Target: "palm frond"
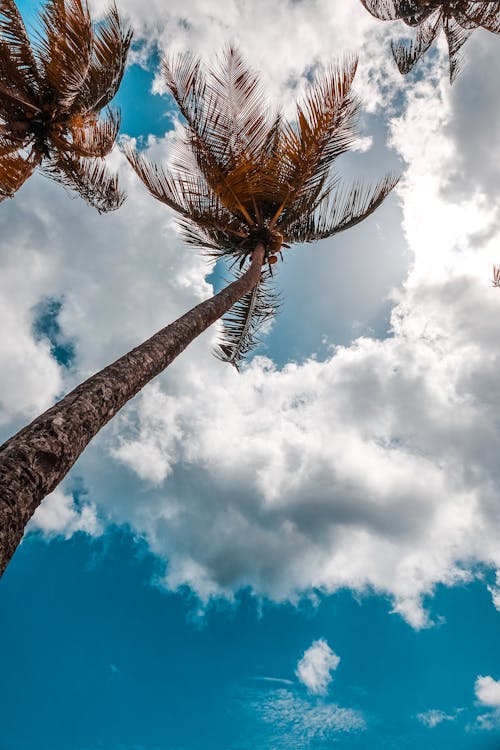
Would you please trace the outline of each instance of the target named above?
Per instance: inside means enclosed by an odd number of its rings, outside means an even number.
[[[433,21],[422,23],[418,28],[416,34],[415,39],[409,42],[405,41],[399,42],[391,42],[391,47],[394,59],[400,72],[404,75],[410,72],[418,61],[422,58],[437,36],[442,19],[440,13]]]
[[[286,235],[288,240],[292,242],[312,242],[327,238],[346,230],[361,222],[374,212],[381,204],[398,182],[399,177],[389,174],[384,177],[374,186],[368,186],[358,183],[349,188],[341,188],[334,191],[314,213],[306,214],[291,226],[286,227]]]
[[[106,213],[118,209],[123,203],[126,195],[119,189],[117,175],[110,173],[105,162],[101,159],[79,158],[74,157],[67,153],[59,153],[52,159],[47,161],[41,168],[45,175],[54,180],[68,189],[77,193],[90,205],[100,213]]]
[[[42,78],[42,91],[44,98],[50,99],[51,94],[59,106],[68,110],[75,101],[85,84],[91,60],[93,41],[92,23],[86,0],[47,0],[40,19],[43,33],[39,35],[37,44],[35,49]]]
[[[208,78],[205,111],[205,127],[200,135],[211,142],[213,153],[219,153],[219,160],[231,161],[242,153],[254,154],[260,150],[268,134],[269,108],[259,79],[245,64],[239,52],[229,44],[224,51],[217,65],[210,69]]]
[[[360,0],[365,8],[376,18],[382,20],[388,20],[405,19],[422,12],[422,6],[419,0]]]
[[[444,20],[444,29],[448,44],[449,54],[449,69],[450,83],[453,83],[461,68],[462,62],[460,51],[472,32],[470,29],[464,29],[455,21],[449,17]]]
[[[20,155],[4,155],[0,156],[0,201],[13,196],[14,194],[32,174],[38,163],[38,159],[36,155],[32,153],[27,158]]]
[[[231,364],[237,369],[251,350],[255,348],[260,341],[259,337],[262,327],[276,315],[279,305],[279,298],[273,288],[272,279],[269,271],[264,270],[259,282],[251,292],[243,297],[239,301],[222,320],[222,337],[217,346],[215,353],[217,357],[223,361]],[[238,272],[237,277],[242,274]]]
[[[162,69],[165,80],[187,124],[187,144],[193,155],[198,168],[212,189],[219,194],[221,200],[228,210],[239,213],[251,224],[256,222],[249,208],[253,202],[256,178],[259,168],[256,152],[265,141],[268,130],[263,99],[256,79],[244,66],[235,50],[230,47],[225,51],[223,69],[217,77],[215,69],[207,75],[201,70],[199,58],[186,54],[163,60]],[[241,109],[241,115],[234,119],[236,109]],[[228,88],[224,96],[224,87]]]
[[[14,0],[0,0],[0,32],[1,50],[0,57],[4,58],[8,56],[16,72],[14,78],[8,77],[11,81],[15,80],[18,88],[22,91],[25,97],[32,101],[35,96],[39,80],[36,62],[24,23]]]
[[[99,119],[88,119],[80,123],[81,117],[77,116],[73,118],[73,125],[71,128],[71,142],[68,146],[74,154],[80,157],[103,157],[110,153],[112,149],[119,131],[121,118],[120,113],[114,110],[108,110],[107,116]]]
[[[126,157],[134,170],[138,176],[142,181],[152,196],[172,209],[183,216],[189,217],[189,212],[182,189],[178,182],[161,167],[152,163],[129,145],[127,144],[124,149]]]
[[[334,161],[351,148],[356,139],[356,118],[359,108],[358,99],[350,92],[358,61],[351,57],[336,67],[330,68],[311,85],[303,104],[298,106],[296,122],[286,129],[281,147],[282,158],[288,166],[287,182],[291,187],[291,197],[294,198],[302,193],[314,193],[317,197],[323,189]]]
[[[16,85],[11,83],[12,80],[9,75],[4,73],[5,66],[3,64],[1,46],[0,48],[0,79],[0,117],[6,122],[19,119],[23,119],[26,115],[40,112],[39,106],[26,98],[24,92],[20,92]]]
[[[479,26],[494,33],[500,33],[500,6],[498,2],[485,1],[483,2],[467,2],[462,6],[458,6],[454,12],[455,19],[462,28],[473,30]]]
[[[190,130],[197,134],[203,125],[203,117],[202,104],[204,99],[206,87],[206,78],[202,72],[200,58],[190,53],[184,53],[174,57],[164,56],[161,65],[161,70],[167,86],[175,101]]]
[[[20,144],[18,140],[14,140],[6,130],[0,125],[0,156],[8,155],[20,150]]]
[[[114,4],[95,30],[92,48],[92,56],[83,87],[73,105],[73,109],[94,112],[98,112],[109,104],[116,94],[122,80],[133,35],[131,27],[123,25],[115,5]]]

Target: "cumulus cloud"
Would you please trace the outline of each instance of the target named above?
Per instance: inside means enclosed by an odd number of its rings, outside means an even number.
[[[92,536],[99,536],[102,532],[102,527],[97,515],[95,505],[88,502],[76,507],[73,497],[67,495],[59,489],[49,495],[35,513],[28,527],[28,531],[40,531],[48,537],[61,536],[68,539],[76,532],[82,532]]]
[[[332,674],[337,668],[340,662],[340,658],[335,654],[325,640],[319,639],[312,644],[304,653],[297,666],[296,673],[299,681],[303,683],[311,694],[325,695],[333,678]]]
[[[480,676],[477,677],[474,688],[476,698],[480,706],[488,707],[489,710],[485,713],[478,715],[472,728],[487,731],[492,731],[500,728],[500,680],[496,680],[490,676]]]
[[[475,693],[478,700],[482,705],[500,709],[500,680],[497,681],[490,676],[478,676],[475,683]]]

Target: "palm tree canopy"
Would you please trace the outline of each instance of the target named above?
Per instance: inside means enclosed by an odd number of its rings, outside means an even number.
[[[122,204],[124,196],[119,189],[116,176],[109,173],[102,159],[113,147],[120,124],[119,113],[108,110],[104,118],[99,118],[100,111],[107,106],[115,95],[121,82],[132,37],[131,30],[123,27],[114,5],[97,27],[93,25],[86,0],[47,0],[40,18],[40,30],[32,45],[14,0],[0,0],[0,201],[14,194],[39,165],[49,177],[76,191],[100,212],[112,210]]]
[[[357,136],[355,126],[359,105],[351,89],[356,69],[356,60],[349,59],[318,76],[297,108],[293,121],[270,110],[258,79],[247,67],[238,52],[230,45],[214,67],[204,70],[198,57],[187,54],[163,60],[162,75],[185,120],[185,133],[175,152],[171,167],[164,169],[151,163],[131,148],[126,151],[129,161],[152,195],[176,211],[187,242],[206,249],[212,257],[227,257],[241,269],[259,242],[263,244],[269,269],[263,272],[260,284],[236,306],[224,321],[225,335],[217,353],[222,359],[237,365],[254,344],[257,327],[274,313],[276,302],[269,287],[271,268],[282,248],[296,242],[312,242],[329,237],[359,223],[377,208],[398,181],[392,174],[370,187],[357,183],[347,188],[342,187],[333,168],[337,158],[352,148]]]
[[[382,20],[392,20],[401,19],[409,26],[417,28],[415,39],[409,43],[402,42],[391,45],[394,57],[400,71],[404,74],[408,73],[426,52],[442,29],[446,35],[449,52],[450,83],[453,82],[460,69],[461,58],[460,53],[461,49],[474,29],[481,27],[494,33],[500,33],[500,5],[499,1],[483,0],[361,0],[366,9],[374,16]]]

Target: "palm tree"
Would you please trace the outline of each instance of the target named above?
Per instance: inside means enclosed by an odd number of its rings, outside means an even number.
[[[185,138],[178,151],[176,167],[169,172],[153,166],[131,150],[128,157],[153,195],[177,211],[187,240],[205,248],[216,257],[223,256],[239,267],[236,280],[215,295],[85,382],[0,447],[0,573],[20,542],[26,525],[44,496],[55,488],[96,433],[151,379],[160,373],[198,335],[237,304],[225,327],[225,337],[218,351],[222,358],[237,365],[253,344],[256,326],[273,311],[267,287],[278,253],[292,242],[311,242],[334,235],[362,221],[379,206],[398,180],[388,175],[371,189],[357,183],[343,190],[331,168],[338,156],[349,150],[355,139],[354,120],[359,105],[351,90],[357,62],[348,60],[343,67],[330,69],[312,85],[293,122],[269,111],[256,78],[244,65],[236,51],[228,47],[219,66],[205,74],[198,59],[188,55],[162,65],[168,85],[186,121]]]
[[[500,33],[500,5],[498,1],[484,0],[361,0],[366,9],[375,17],[384,20],[402,19],[409,27],[417,27],[416,38],[410,43],[402,42],[391,44],[393,55],[401,73],[406,75],[425,54],[442,29],[446,35],[449,52],[449,66],[450,82],[453,83],[460,68],[461,58],[460,51],[474,29],[481,27],[494,33]]]
[[[131,41],[131,30],[122,26],[116,7],[112,7],[98,27],[94,28],[86,0],[48,0],[40,18],[41,32],[35,45],[30,43],[23,20],[13,0],[0,0],[0,201],[13,195],[38,167],[48,176],[78,193],[100,212],[117,209],[125,198],[119,189],[116,176],[109,173],[101,158],[110,152],[115,142],[120,123],[119,113],[109,110],[104,118],[97,117],[116,94],[122,78]]]
[[[150,163],[141,155],[129,148],[127,154],[130,162],[152,195],[179,214],[181,229],[187,242],[207,250],[213,258],[227,258],[231,266],[240,269],[258,246],[264,247],[264,260],[268,267],[250,293],[244,296],[224,321],[224,337],[218,349],[220,358],[237,366],[254,345],[259,326],[275,313],[275,298],[270,288],[272,269],[283,249],[294,243],[314,242],[334,235],[359,223],[377,208],[395,184],[393,176],[384,177],[374,188],[362,187],[359,183],[345,189],[332,169],[336,159],[350,149],[356,137],[354,125],[359,104],[351,91],[357,60],[347,60],[343,67],[327,70],[310,88],[304,103],[298,106],[294,122],[288,122],[281,113],[271,114],[257,78],[247,68],[237,50],[228,46],[215,69],[204,72],[198,58],[188,54],[162,61],[162,73],[185,121],[185,137],[176,150],[173,167],[166,170]]]

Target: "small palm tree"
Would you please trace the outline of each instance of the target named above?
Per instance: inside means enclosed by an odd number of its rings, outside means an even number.
[[[131,31],[122,26],[116,7],[112,8],[98,27],[94,29],[86,0],[48,0],[40,18],[41,31],[35,44],[31,44],[22,19],[14,0],[0,0],[0,201],[13,195],[39,165],[46,175],[77,192],[101,213],[120,207],[124,197],[118,188],[117,177],[108,172],[102,158],[111,151],[121,122],[118,113],[110,111],[100,120],[99,113],[115,96],[121,81],[131,40]]]
[[[460,51],[474,29],[481,27],[494,33],[500,33],[500,5],[499,1],[483,0],[361,0],[366,9],[375,17],[384,20],[402,19],[408,26],[417,28],[415,39],[411,43],[400,42],[391,44],[394,58],[402,75],[408,73],[427,51],[442,29],[446,35],[449,52],[449,62],[450,82],[453,83],[460,69],[461,59]]]
[[[95,434],[147,383],[166,368],[193,339],[238,304],[225,326],[225,337],[218,352],[223,359],[237,365],[252,346],[255,328],[273,309],[266,286],[278,254],[292,242],[310,242],[336,234],[362,221],[378,207],[398,180],[389,175],[371,189],[358,184],[343,190],[331,168],[337,158],[351,147],[355,138],[353,123],[359,105],[350,90],[357,64],[353,61],[329,70],[313,84],[293,123],[269,111],[255,76],[247,70],[237,52],[228,48],[219,67],[205,75],[197,59],[186,55],[163,65],[166,80],[186,122],[186,136],[179,149],[176,166],[170,173],[153,166],[131,150],[128,157],[153,195],[178,212],[187,240],[239,266],[236,280],[81,385],[0,447],[0,569],[1,573],[22,538],[26,524],[45,495],[56,487]]]

